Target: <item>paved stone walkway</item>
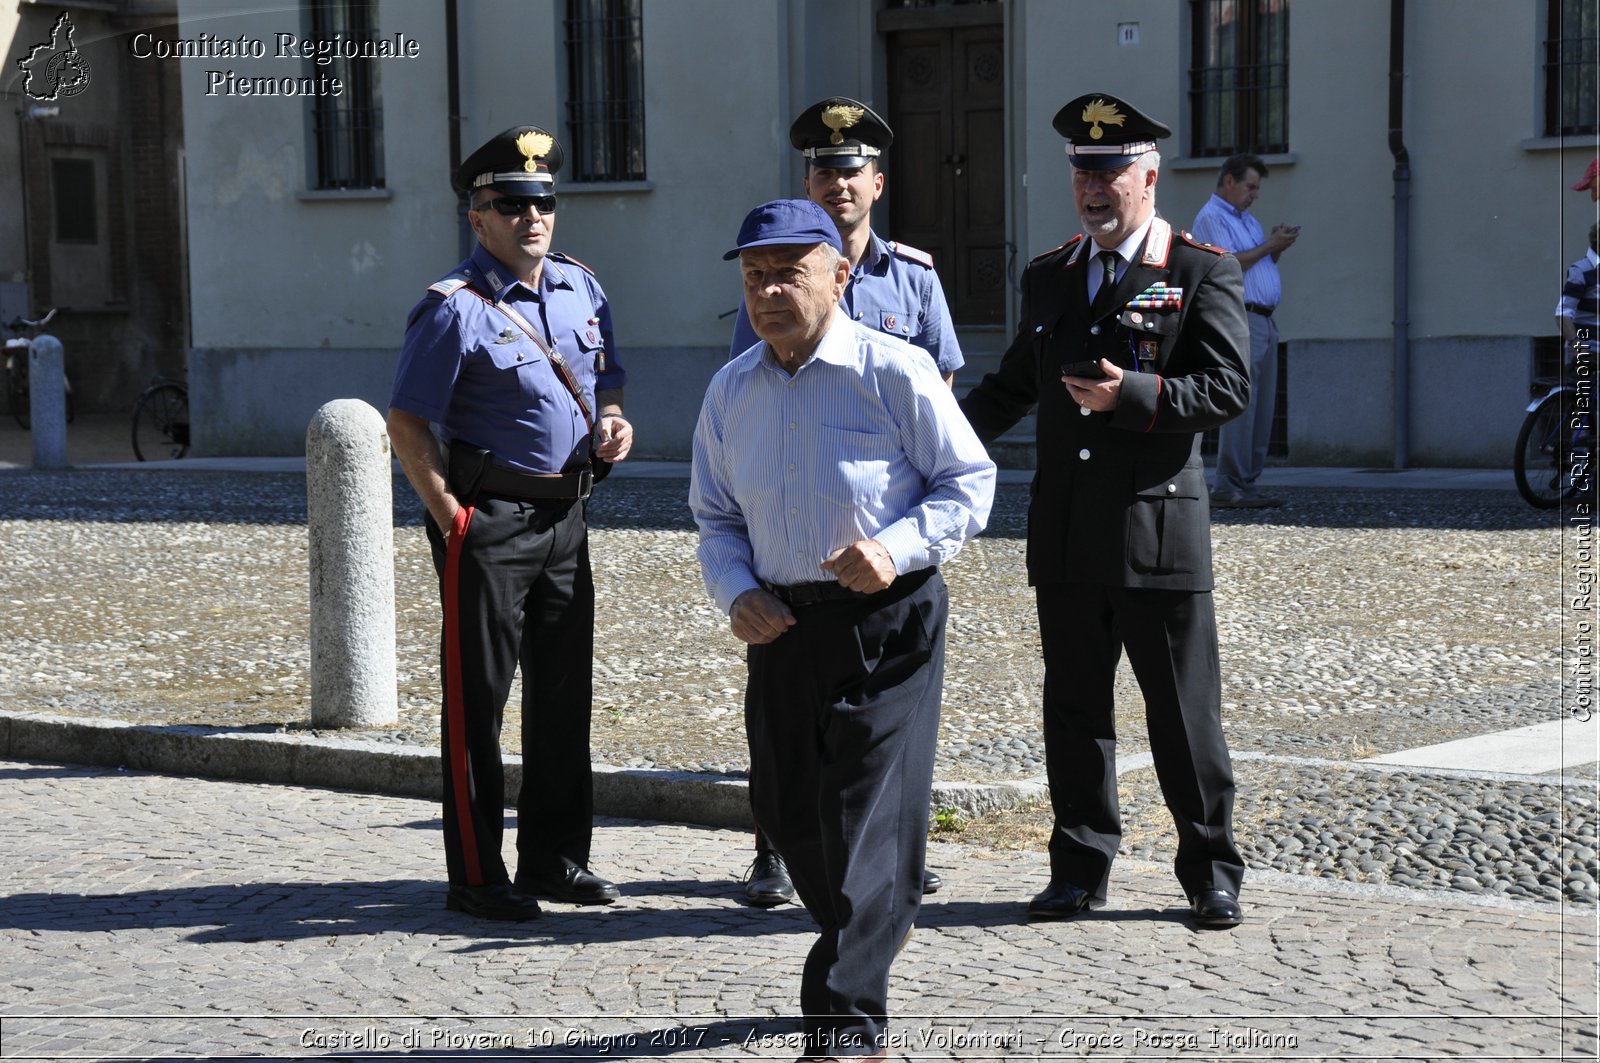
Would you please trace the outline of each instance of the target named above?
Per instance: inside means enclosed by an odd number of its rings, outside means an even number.
[[[6,992],[0,1007],[0,1058],[443,1058],[484,1052],[534,1059],[794,1059],[798,978],[812,932],[802,909],[749,910],[730,898],[728,861],[743,854],[743,833],[622,820],[601,821],[593,866],[624,884],[623,900],[603,910],[549,904],[543,918],[523,925],[482,923],[444,910],[435,804],[417,799],[58,766],[0,760],[0,822],[6,823],[0,930]],[[1247,881],[1248,923],[1232,933],[1191,931],[1167,870],[1130,860],[1117,866],[1110,907],[1082,921],[1028,925],[1020,905],[1046,880],[1043,857],[935,843],[931,860],[945,876],[893,971],[894,1058],[924,1060],[1103,1059],[1596,1059],[1596,941],[1594,909],[1463,898],[1261,873]]]

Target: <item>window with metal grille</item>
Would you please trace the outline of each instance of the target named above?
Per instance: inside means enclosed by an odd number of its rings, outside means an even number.
[[[570,181],[643,181],[645,177],[642,23],[640,0],[567,0],[565,27],[568,76],[568,126],[565,145]]]
[[[315,154],[315,189],[378,189],[384,187],[381,96],[378,61],[372,58],[338,57],[317,72],[342,81],[345,90],[339,95],[314,96],[310,116]],[[368,42],[377,38],[377,3],[360,0],[308,0],[310,35],[312,40],[330,40],[341,34],[345,41]]]
[[[1597,100],[1600,96],[1600,11],[1592,0],[1548,0],[1544,72],[1545,85],[1544,134],[1548,136],[1591,135],[1600,130],[1597,120]]]
[[[1190,74],[1191,155],[1201,156],[1227,156],[1244,152],[1266,154],[1288,152],[1288,56],[1289,0],[1190,0],[1192,51]]]

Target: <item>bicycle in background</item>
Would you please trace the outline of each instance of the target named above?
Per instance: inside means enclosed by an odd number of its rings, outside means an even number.
[[[29,357],[35,337],[27,334],[49,323],[58,311],[54,307],[39,320],[30,320],[18,316],[4,326],[15,335],[5,340],[5,366],[7,381],[7,393],[12,413],[19,426],[26,430],[30,428],[31,420],[29,374]],[[65,383],[65,416],[69,423],[73,420],[75,412],[70,378]]]
[[[132,423],[132,442],[137,461],[182,459],[189,452],[190,426],[187,390],[184,383],[156,376],[141,394],[135,404]]]
[[[1574,346],[1575,357],[1568,364],[1562,378],[1535,378],[1532,383],[1536,396],[1530,403],[1516,442],[1513,463],[1516,485],[1523,498],[1536,508],[1549,509],[1593,489],[1595,433],[1593,363],[1593,347]]]

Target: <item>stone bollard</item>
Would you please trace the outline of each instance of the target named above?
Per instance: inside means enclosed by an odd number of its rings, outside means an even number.
[[[357,399],[339,399],[323,405],[313,416],[306,435],[310,594],[311,723],[313,727],[366,727],[392,724],[397,720],[391,451],[383,417],[370,405]]]
[[[33,467],[39,469],[59,469],[67,467],[67,442],[64,355],[63,344],[53,336],[41,335],[33,339],[29,355],[30,416],[32,439]]]

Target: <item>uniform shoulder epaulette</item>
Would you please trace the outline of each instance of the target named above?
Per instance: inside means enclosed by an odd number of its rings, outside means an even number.
[[[1072,247],[1083,239],[1083,235],[1080,233],[1064,243],[1041,253],[1030,259],[1030,264],[1038,262],[1055,255],[1060,252]]]
[[[563,263],[568,263],[579,267],[592,276],[598,277],[594,269],[581,261],[574,258],[564,252],[557,252],[553,251],[549,253],[549,257]]]
[[[451,274],[428,286],[428,291],[436,293],[447,299],[456,292],[470,284],[469,278],[461,274]]]
[[[934,260],[930,253],[897,241],[892,241],[889,245],[893,253],[908,260],[922,265],[930,269],[934,268]]]
[[[1220,256],[1229,253],[1227,249],[1201,241],[1188,231],[1180,229],[1173,230],[1185,244]]]

